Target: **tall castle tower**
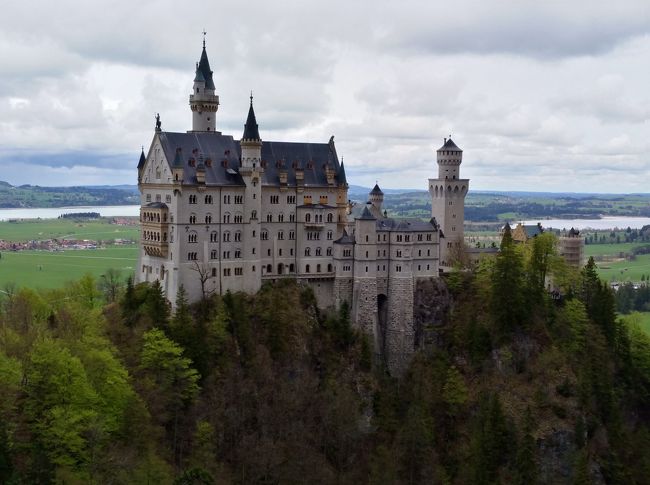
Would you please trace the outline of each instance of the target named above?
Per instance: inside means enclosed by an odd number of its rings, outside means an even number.
[[[193,92],[189,98],[189,102],[193,116],[192,121],[192,132],[214,132],[216,129],[216,114],[219,104],[219,98],[215,93],[215,86],[213,80],[213,72],[210,67],[206,51],[205,42],[204,37],[202,53],[199,61],[196,66],[196,72],[193,87]]]
[[[432,217],[435,218],[442,232],[440,243],[440,266],[447,267],[451,266],[460,255],[464,246],[464,200],[469,188],[469,179],[461,179],[459,169],[462,162],[462,150],[450,139],[445,138],[443,146],[437,150],[437,161],[439,169],[438,178],[429,180],[429,190],[432,201]]]

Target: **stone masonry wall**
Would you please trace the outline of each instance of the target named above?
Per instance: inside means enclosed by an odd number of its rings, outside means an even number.
[[[385,349],[386,353],[385,360],[392,376],[402,376],[409,364],[415,349],[415,329],[413,323],[414,284],[412,276],[403,278],[390,278],[388,293],[388,312]]]

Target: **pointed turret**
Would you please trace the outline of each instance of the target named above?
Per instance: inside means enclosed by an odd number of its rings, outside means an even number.
[[[382,208],[384,197],[384,195],[376,182],[374,187],[369,194],[370,210],[374,217],[378,219],[382,219]]]
[[[215,85],[213,79],[213,72],[210,67],[205,45],[205,39],[204,37],[202,50],[200,61],[196,64],[196,68],[192,92],[189,102],[193,116],[192,127],[192,131],[207,132],[214,132],[216,129],[216,114],[219,104],[219,98],[215,93]]]
[[[337,178],[339,185],[343,185],[343,186],[347,185],[347,182],[345,170],[343,161],[341,161],[340,167],[337,174]]]
[[[205,45],[205,40],[203,41],[203,47],[199,63],[197,67],[197,77],[200,72],[205,82],[205,89],[215,90],[215,86],[213,80],[213,72],[210,67]]]
[[[253,106],[253,98],[252,93],[250,99],[250,104],[247,118],[246,122],[244,126],[244,130],[242,140],[248,140],[261,141],[257,122]]]
[[[138,170],[141,170],[143,168],[146,161],[146,158],[144,152],[144,148],[142,148],[142,150],[139,161],[137,166]]]
[[[253,106],[253,96],[251,91],[250,100],[250,104],[247,119],[245,124],[242,138],[240,142],[241,150],[241,165],[243,169],[247,170],[259,168],[261,163],[261,153],[262,141],[259,134],[259,130]]]

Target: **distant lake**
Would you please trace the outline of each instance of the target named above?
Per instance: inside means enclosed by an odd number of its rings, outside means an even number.
[[[523,224],[536,224],[540,222],[544,228],[563,229],[569,230],[572,227],[579,230],[592,229],[606,230],[615,228],[622,229],[629,227],[632,229],[639,229],[646,225],[650,225],[650,218],[646,217],[607,217],[599,219],[539,219],[523,221]],[[517,224],[512,224],[513,228]]]
[[[83,212],[95,212],[99,213],[104,217],[139,216],[140,205],[124,205],[120,206],[83,206],[52,208],[22,208],[0,209],[0,221],[6,221],[12,219],[55,219],[63,214]]]

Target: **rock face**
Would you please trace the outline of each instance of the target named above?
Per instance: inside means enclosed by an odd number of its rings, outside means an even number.
[[[424,280],[417,280],[414,291],[413,306],[413,323],[415,335],[415,346],[418,348],[424,345],[439,345],[441,342],[441,334],[440,329],[447,323],[448,315],[451,305],[451,297],[444,279],[440,278],[432,278]]]

